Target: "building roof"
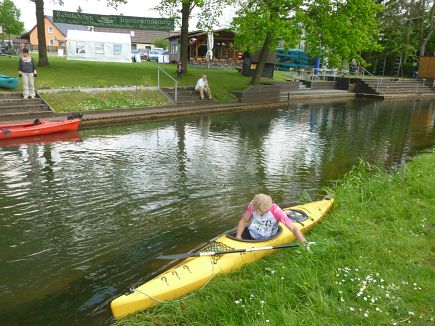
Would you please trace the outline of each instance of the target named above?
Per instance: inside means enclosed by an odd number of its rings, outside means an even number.
[[[95,27],[94,30],[96,32],[103,32],[114,33],[129,34],[131,38],[131,43],[139,43],[152,44],[155,39],[161,38],[166,39],[171,33],[166,31],[146,30],[133,30],[134,35],[131,34],[132,30],[128,29],[114,28],[99,27]],[[62,23],[58,23],[54,22],[52,16],[44,16],[66,37],[69,30],[89,31],[88,26],[71,24]],[[35,25],[30,31],[22,35],[22,38],[29,39],[30,34],[37,26]]]
[[[203,30],[195,30],[197,31],[192,31],[188,32],[188,36],[189,38],[194,37],[203,36],[207,36],[208,32]],[[230,33],[234,36],[235,33],[229,29],[227,28],[223,28],[219,29],[213,30],[213,33],[216,34],[223,33]],[[166,38],[171,39],[177,39],[181,37],[181,32],[176,32],[178,33],[173,33],[168,37]]]
[[[46,15],[45,17],[55,26],[57,27],[64,36],[67,36],[68,31],[71,30],[76,30],[87,31],[89,30],[88,26],[72,24],[62,23],[58,23],[53,21],[53,17],[51,16]]]
[[[154,40],[160,38],[165,39],[171,34],[167,31],[147,30],[133,30],[117,28],[95,27],[95,31],[101,32],[122,33],[129,33],[131,36],[131,43],[139,43],[152,44]],[[134,35],[131,35],[132,30],[134,33]]]

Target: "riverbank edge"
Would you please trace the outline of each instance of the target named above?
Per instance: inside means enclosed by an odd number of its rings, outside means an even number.
[[[249,265],[233,273],[217,277],[204,288],[182,301],[161,304],[152,309],[122,319],[114,325],[176,325],[185,324],[258,325],[262,324],[279,325],[309,325],[332,324],[339,325],[396,324],[410,322],[423,325],[433,321],[434,302],[430,299],[435,291],[431,232],[433,225],[435,179],[433,171],[435,164],[435,152],[418,155],[403,168],[388,172],[363,161],[334,186],[324,190],[335,199],[335,206],[322,223],[307,235],[308,240],[318,242],[310,254],[304,250],[282,250],[267,258]]]
[[[351,92],[345,92],[339,93],[326,91],[310,93],[305,92],[294,94],[289,97],[287,101],[261,102],[252,102],[248,103],[238,102],[200,102],[187,105],[177,104],[144,107],[142,108],[110,109],[90,111],[60,112],[56,112],[45,100],[44,103],[49,110],[44,115],[26,114],[11,114],[2,116],[2,121],[7,121],[10,123],[29,121],[36,118],[51,119],[66,119],[68,115],[81,113],[83,116],[80,128],[121,123],[128,123],[138,121],[146,121],[170,119],[176,117],[196,115],[200,114],[223,113],[242,111],[252,111],[256,110],[284,108],[298,101],[314,102],[319,102],[335,100],[347,100],[356,98],[356,94]]]
[[[285,102],[243,103],[237,102],[213,103],[207,102],[203,104],[187,105],[173,105],[161,106],[133,109],[121,109],[94,111],[89,111],[81,112],[83,116],[81,127],[90,127],[94,126],[137,121],[142,121],[161,120],[184,116],[189,116],[201,114],[237,112],[242,111],[251,111],[267,109],[273,109],[284,108],[297,100],[312,101],[320,102],[323,101],[354,99],[356,95],[351,93],[343,94],[327,94],[305,95],[291,97],[291,101]],[[66,117],[66,113],[54,113],[52,117]]]

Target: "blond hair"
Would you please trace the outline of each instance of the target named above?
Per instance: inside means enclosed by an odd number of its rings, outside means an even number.
[[[252,201],[253,209],[255,212],[259,213],[263,213],[265,212],[272,207],[272,199],[270,196],[263,194],[259,194],[255,195]]]

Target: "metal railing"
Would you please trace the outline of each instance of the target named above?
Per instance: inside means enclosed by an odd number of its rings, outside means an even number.
[[[161,90],[160,83],[160,71],[162,72],[174,82],[174,90],[175,88],[174,99],[175,103],[178,103],[178,81],[168,74],[166,71],[159,67],[157,67],[157,85],[159,90]]]
[[[377,82],[376,91],[377,93],[379,89],[379,88],[382,84],[382,78],[378,78],[363,67],[360,67],[360,68],[362,71],[362,76],[364,77],[365,74],[370,75],[370,76],[375,78]]]

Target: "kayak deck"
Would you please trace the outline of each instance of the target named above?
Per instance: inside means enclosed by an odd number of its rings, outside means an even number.
[[[233,253],[222,255],[195,257],[191,257],[183,260],[178,264],[143,284],[129,293],[114,299],[111,303],[111,309],[114,317],[118,319],[125,316],[153,306],[160,302],[172,300],[185,295],[205,285],[218,274],[231,272],[246,264],[251,263],[271,254],[274,250],[264,250],[239,253]],[[234,237],[234,231],[219,236],[212,240],[198,251],[220,251],[282,245],[287,244],[296,240],[294,236],[285,226],[281,225],[281,231],[279,235],[265,241],[255,241],[239,240]],[[299,229],[304,233],[312,229],[332,207],[334,199],[326,199],[319,201],[284,209],[285,212],[295,211],[300,215],[305,215],[305,220],[300,222],[294,221]]]
[[[61,121],[35,120],[35,122],[18,123],[16,124],[0,125],[0,140],[7,139],[24,137],[40,135],[44,135],[56,133],[67,131],[76,131],[81,123],[80,117],[75,119],[65,120]]]

